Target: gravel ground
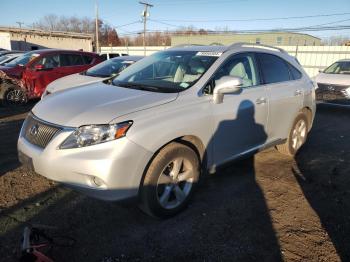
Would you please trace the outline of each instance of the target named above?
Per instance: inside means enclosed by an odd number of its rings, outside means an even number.
[[[0,261],[17,261],[22,230],[27,223],[51,225],[58,227],[52,234],[70,236],[76,240],[74,247],[55,247],[50,254],[56,261],[175,261],[183,260],[210,261],[350,261],[350,110],[326,106],[319,106],[313,129],[307,142],[295,159],[283,156],[273,149],[261,152],[254,157],[231,165],[204,180],[201,184],[189,208],[176,217],[161,221],[146,216],[133,205],[98,201],[66,189],[35,174],[25,172],[17,161],[16,142],[20,127],[24,117],[33,104],[17,110],[0,108]]]

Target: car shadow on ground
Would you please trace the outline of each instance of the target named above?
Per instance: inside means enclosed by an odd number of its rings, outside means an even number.
[[[350,165],[350,140],[349,125],[344,125],[341,123],[349,123],[350,119],[350,108],[339,107],[324,105],[318,105],[318,111],[323,113],[316,115],[317,119],[328,115],[328,121],[317,121],[323,123],[323,125],[318,125],[312,130],[312,134],[302,149],[295,158],[297,164],[291,169],[302,190],[305,197],[320,219],[322,225],[327,232],[338,254],[342,261],[350,261]]]
[[[144,214],[134,206],[128,206],[92,199],[68,190],[50,191],[50,199],[37,207],[37,200],[44,197],[39,195],[5,211],[5,219],[12,219],[15,214],[20,213],[30,223],[56,226],[59,230],[55,234],[73,237],[76,241],[75,246],[67,248],[59,247],[54,248],[51,254],[54,260],[61,261],[93,261],[108,261],[109,257],[117,261],[162,261],[166,260],[177,261],[181,260],[214,261],[226,260],[233,261],[272,261],[282,261],[280,249],[263,193],[255,178],[255,160],[253,156],[234,164],[229,164],[223,169],[218,171],[216,175],[205,178],[199,187],[195,198],[191,203],[188,209],[175,217],[164,220],[157,220]],[[2,237],[7,242],[2,244],[2,257],[9,260],[18,257],[18,248],[13,244],[18,242],[25,224],[18,223],[3,232]],[[243,125],[254,127],[260,132],[260,138],[267,139],[263,128],[254,122],[254,110],[248,110],[248,120],[239,118],[220,123],[217,132],[221,132],[221,128],[236,122],[234,125]],[[26,215],[25,207],[32,206],[31,212]]]
[[[19,132],[23,122],[23,118],[19,120],[8,121],[4,122],[0,122],[0,177],[6,173],[19,167],[20,165],[17,155],[17,143]]]
[[[35,105],[38,101],[37,98],[36,100],[32,100],[27,103],[26,105],[14,106],[6,106],[0,105],[0,123],[2,119],[13,117],[17,115],[21,115],[21,114],[29,112]]]

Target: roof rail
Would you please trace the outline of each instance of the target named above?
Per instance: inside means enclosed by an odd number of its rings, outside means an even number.
[[[177,48],[185,47],[196,46],[203,46],[199,44],[178,44],[180,45],[172,46],[168,49]]]
[[[234,48],[239,47],[247,46],[259,48],[272,49],[276,50],[282,53],[289,54],[283,49],[278,47],[267,45],[254,43],[238,42],[233,44],[232,44],[228,46],[227,50],[230,50]]]

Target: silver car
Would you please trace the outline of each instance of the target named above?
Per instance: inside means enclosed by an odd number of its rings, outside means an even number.
[[[119,74],[123,70],[132,64],[143,58],[143,56],[124,56],[120,57],[116,57],[98,64],[94,66],[83,72],[66,76],[58,79],[52,82],[47,86],[45,91],[42,96],[43,98],[52,93],[65,90],[71,88],[81,86],[98,82],[106,80],[111,78]]]
[[[50,179],[61,182],[94,197],[106,200],[119,200],[131,197],[138,197],[142,209],[153,216],[164,217],[174,215],[187,205],[202,174],[215,172],[217,167],[230,161],[275,145],[283,154],[294,155],[303,144],[312,125],[315,112],[315,93],[313,83],[295,59],[281,49],[261,45],[235,44],[230,46],[191,46],[175,47],[148,57],[125,69],[111,84],[97,83],[52,94],[37,104],[24,122],[18,142],[19,159],[25,166]]]
[[[316,97],[319,102],[350,106],[350,59],[344,59],[336,62],[331,65],[323,71],[318,74],[315,78],[315,80],[318,86],[316,90]]]

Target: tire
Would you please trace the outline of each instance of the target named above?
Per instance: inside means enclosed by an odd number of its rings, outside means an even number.
[[[147,170],[144,176],[143,182],[140,189],[140,208],[146,213],[154,217],[163,218],[174,216],[186,207],[193,194],[199,180],[200,172],[200,162],[196,153],[189,147],[179,143],[172,143],[162,148],[152,161]]]
[[[279,152],[286,155],[290,156],[294,156],[302,146],[305,142],[307,138],[309,127],[308,119],[306,115],[304,113],[300,112],[297,116],[294,121],[291,129],[288,136],[287,140],[284,144],[278,145],[276,147]]]
[[[20,106],[25,105],[28,101],[28,100],[27,96],[24,90],[14,85],[10,85],[6,84],[8,85],[4,85],[1,87],[0,98],[3,106],[10,106],[8,107],[15,106]]]

